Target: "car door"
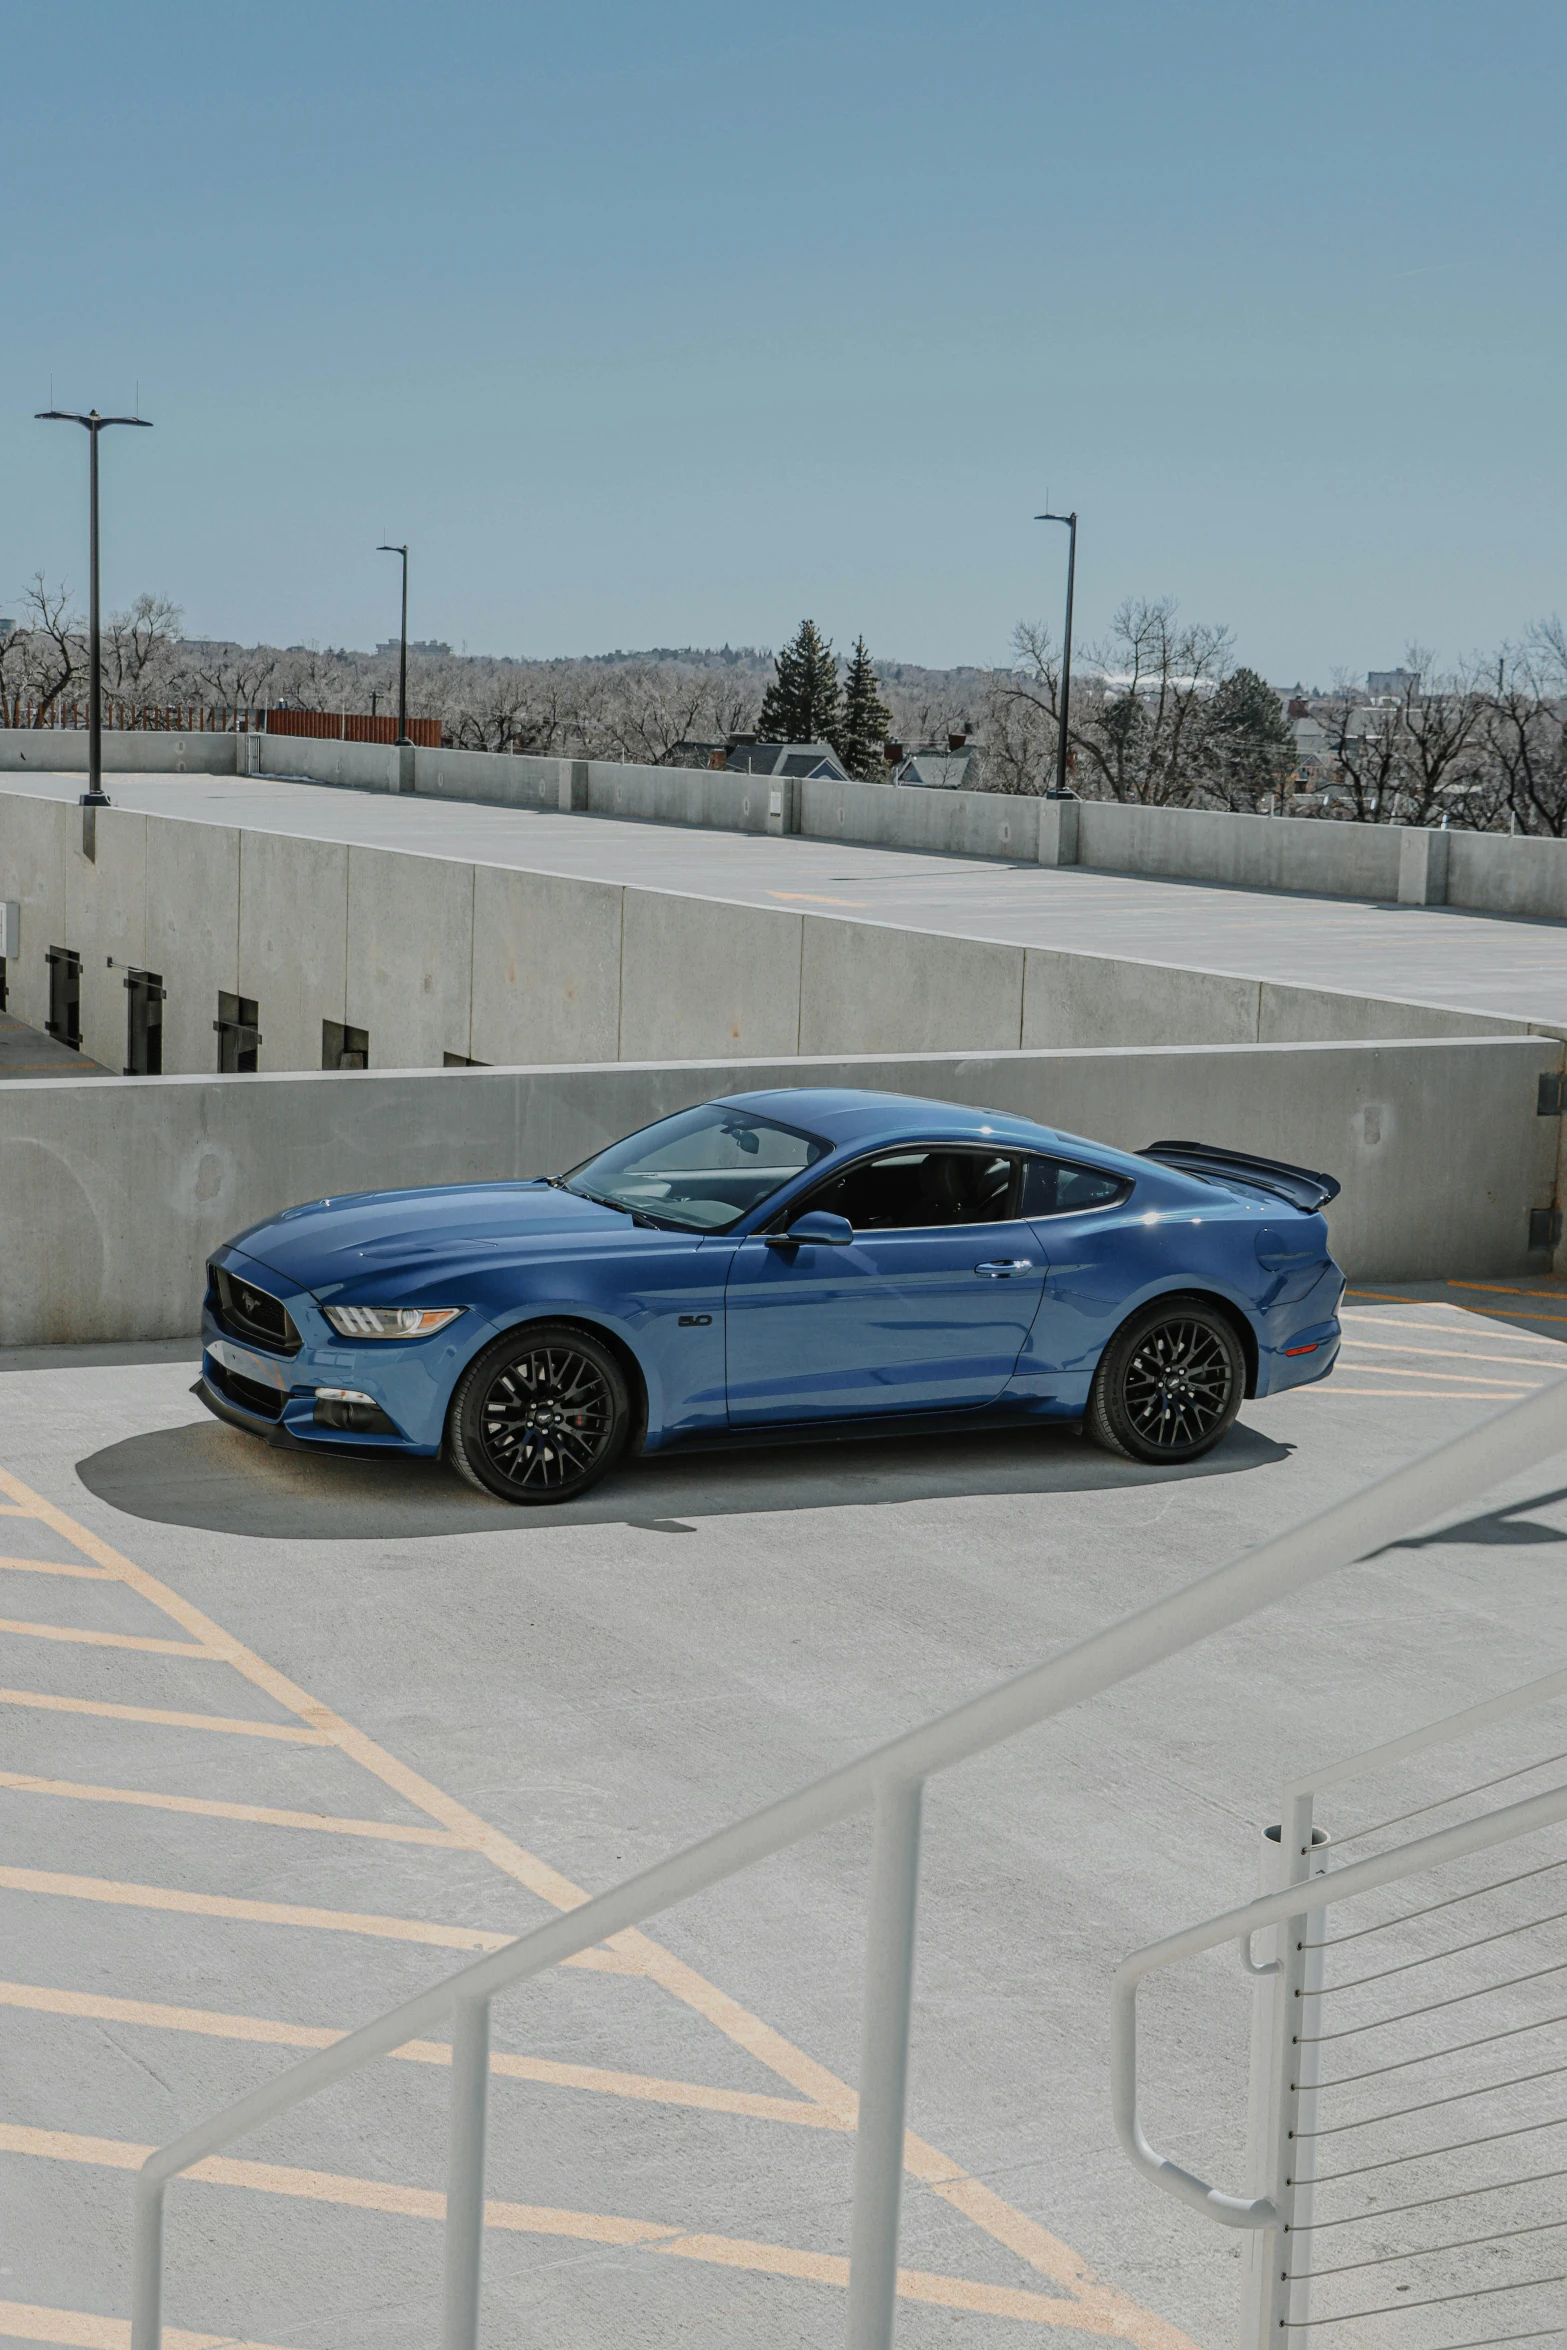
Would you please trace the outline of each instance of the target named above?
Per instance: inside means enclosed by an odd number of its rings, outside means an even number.
[[[736,1246],[726,1293],[726,1352],[729,1416],[733,1426],[984,1406],[1005,1389],[1040,1301],[1043,1284],[1042,1252],[1028,1223],[1018,1213],[1017,1155],[967,1147],[916,1144],[877,1153],[834,1175],[790,1206],[787,1222],[815,1208],[847,1217],[855,1235],[850,1245],[784,1244],[758,1234]]]

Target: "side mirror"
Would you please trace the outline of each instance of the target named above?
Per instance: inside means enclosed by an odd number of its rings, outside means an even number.
[[[784,1232],[765,1236],[772,1245],[796,1246],[801,1245],[847,1246],[852,1244],[854,1238],[853,1227],[845,1217],[828,1211],[809,1211],[800,1217]]]

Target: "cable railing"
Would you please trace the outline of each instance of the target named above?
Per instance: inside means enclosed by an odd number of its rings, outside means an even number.
[[[868,1810],[874,1817],[846,2324],[849,2350],[888,2350],[893,2339],[922,1799],[925,1780],[1030,1728],[1458,1509],[1472,1515],[1476,1493],[1567,1448],[1567,1378],[1548,1385],[1429,1455],[1013,1678],[710,1835],[454,1973],[203,2121],[148,2158],[135,2184],[131,2350],[162,2350],[164,2205],[171,2180],[323,2089],[451,2019],[452,2049],[445,2213],[442,2350],[475,2350],[479,2340],[491,2003],[497,1995],[846,1818]],[[1160,2183],[1241,2226],[1269,2228],[1278,2217],[1272,2202],[1223,2197],[1144,2148]],[[1297,1885],[1220,1922],[1220,1940],[1249,1933],[1305,1907]],[[1370,1856],[1341,1874],[1369,1888],[1407,1875],[1406,1848]],[[1483,1849],[1493,1826],[1488,1816],[1424,1839],[1447,1855]],[[1512,1807],[1537,1824],[1567,1820],[1567,1790],[1554,1790]],[[1124,2100],[1128,2005],[1118,1977],[1118,2121]],[[1309,1791],[1289,1816],[1312,1852]]]
[[[1285,2341],[1317,2349],[1486,2350],[1495,2342],[1567,2340],[1567,1905],[1567,1788],[1561,1777],[1567,1673],[1559,1671],[1291,1783],[1268,1848],[1269,1889],[1254,1903],[1167,1938],[1125,1961],[1115,1980],[1112,2059],[1117,2132],[1135,2164],[1159,2186],[1248,2235],[1241,2338],[1245,2350]],[[1224,2195],[1153,2150],[1138,2119],[1135,1998],[1146,1976],[1234,1939],[1258,1982],[1252,2049],[1250,2194]],[[1504,1734],[1546,1748],[1517,1761],[1495,1754],[1434,1796],[1406,1781],[1419,1758]],[[1314,1816],[1319,1795],[1360,1781],[1395,1790],[1368,1819],[1328,1838]],[[1368,1918],[1362,1905],[1395,1887],[1409,1890],[1397,1905]],[[1272,1927],[1276,1956],[1259,1964],[1252,1938]],[[1357,1860],[1345,1848],[1380,1845]],[[1432,1815],[1463,1813],[1444,1827]]]

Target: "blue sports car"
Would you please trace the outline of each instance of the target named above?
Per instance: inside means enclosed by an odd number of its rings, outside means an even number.
[[[691,1444],[1033,1421],[1083,1428],[1108,1449],[1146,1463],[1189,1463],[1221,1441],[1245,1398],[1321,1380],[1335,1363],[1343,1277],[1330,1256],[1323,1207],[1340,1188],[1330,1176],[1200,1144],[1164,1141],[1131,1155],[1004,1114],[869,1091],[807,1088],[731,1095],[658,1121],[557,1177],[363,1194],[293,1207],[239,1235],[209,1262],[199,1398],[220,1418],[280,1446],[448,1457],[471,1483],[512,1503],[557,1503],[585,1493],[624,1453]]]

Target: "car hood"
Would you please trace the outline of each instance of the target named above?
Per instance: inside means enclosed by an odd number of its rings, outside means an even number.
[[[459,1185],[370,1193],[325,1199],[291,1208],[235,1236],[230,1246],[306,1290],[324,1291],[405,1270],[420,1279],[495,1260],[592,1241],[597,1246],[636,1231],[628,1215],[539,1181]]]

